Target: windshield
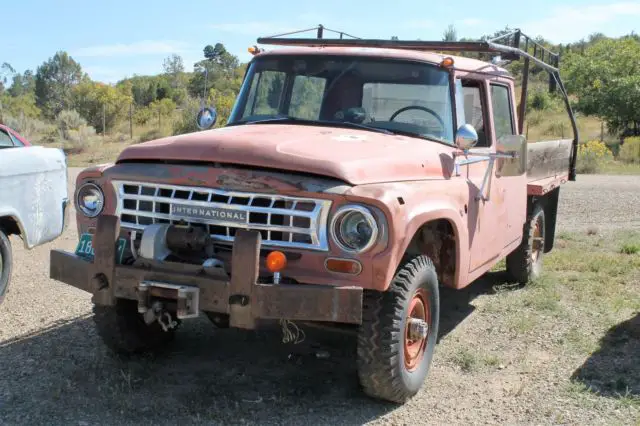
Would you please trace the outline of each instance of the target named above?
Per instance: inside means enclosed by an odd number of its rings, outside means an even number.
[[[336,125],[356,124],[362,128],[381,129],[395,133],[406,134],[453,143],[454,128],[449,75],[447,71],[430,64],[396,60],[354,57],[306,56],[283,56],[257,59],[252,63],[229,120],[229,124],[240,124],[264,120],[287,119],[311,120],[302,123],[330,123]]]

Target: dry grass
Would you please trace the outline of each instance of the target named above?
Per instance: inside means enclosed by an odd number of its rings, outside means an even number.
[[[516,371],[536,371],[540,368],[549,369],[541,375],[559,384],[557,399],[567,399],[572,404],[593,408],[608,406],[620,410],[626,409],[640,420],[640,367],[636,359],[640,349],[640,232],[619,232],[603,235],[588,233],[558,233],[555,250],[545,256],[545,272],[541,278],[523,289],[514,290],[508,286],[493,286],[494,295],[479,298],[476,304],[478,315],[493,319],[489,329],[496,333],[492,339],[490,331],[472,342],[459,342],[446,348],[448,359],[464,371],[479,374],[503,362]],[[486,363],[490,354],[500,354],[501,361]],[[507,337],[508,343],[497,336]],[[493,270],[503,269],[501,264]]]
[[[54,142],[42,141],[35,141],[38,145],[61,148],[64,148],[67,153],[68,163],[70,167],[83,167],[115,161],[119,154],[127,147],[131,145],[167,136],[172,135],[172,122],[167,122],[159,130],[156,124],[152,123],[142,126],[134,126],[133,133],[133,139],[130,138],[128,127],[123,125],[115,131],[106,135],[97,135],[91,138],[91,143],[82,145],[82,149],[69,149],[68,144],[66,142],[59,139]]]
[[[608,161],[600,165],[600,174],[619,175],[640,175],[640,164],[636,163],[627,164],[620,161]]]

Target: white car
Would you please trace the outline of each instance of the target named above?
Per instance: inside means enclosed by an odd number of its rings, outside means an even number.
[[[61,149],[33,146],[9,127],[0,125],[0,303],[2,303],[10,282],[13,259],[9,235],[14,234],[20,236],[28,250],[56,239],[62,234],[66,225],[66,215],[69,202],[67,184],[67,167],[65,154]]]

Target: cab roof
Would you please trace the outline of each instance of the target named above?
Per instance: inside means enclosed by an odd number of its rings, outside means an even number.
[[[293,47],[288,46],[271,49],[267,51],[262,51],[254,56],[255,57],[282,55],[325,55],[348,56],[379,57],[389,59],[401,59],[423,61],[438,65],[444,58],[451,57],[454,61],[453,68],[462,73],[488,73],[512,79],[512,77],[507,70],[491,63],[471,58],[459,56],[414,50],[373,47],[343,47],[327,46]]]

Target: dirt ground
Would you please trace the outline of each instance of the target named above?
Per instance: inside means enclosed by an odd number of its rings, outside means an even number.
[[[186,322],[168,353],[155,357],[124,359],[110,354],[99,340],[92,325],[90,295],[48,279],[50,248],[74,249],[76,241],[75,221],[57,242],[26,252],[14,237],[15,265],[13,280],[0,313],[0,424],[80,424],[291,424],[327,425],[368,424],[640,424],[640,316],[640,254],[624,256],[616,252],[618,241],[640,242],[640,176],[578,176],[579,181],[562,186],[557,249],[548,257],[551,276],[533,289],[499,290],[501,273],[490,274],[461,292],[443,291],[440,339],[428,381],[417,397],[402,407],[369,400],[358,389],[354,358],[355,342],[351,337],[306,329],[306,340],[299,345],[282,344],[279,332],[216,331],[205,317]],[[575,263],[572,256],[586,256],[592,246],[595,256]],[[600,281],[604,270],[613,277],[611,283]],[[77,168],[70,173],[73,183]],[[587,390],[599,388],[599,395]]]

